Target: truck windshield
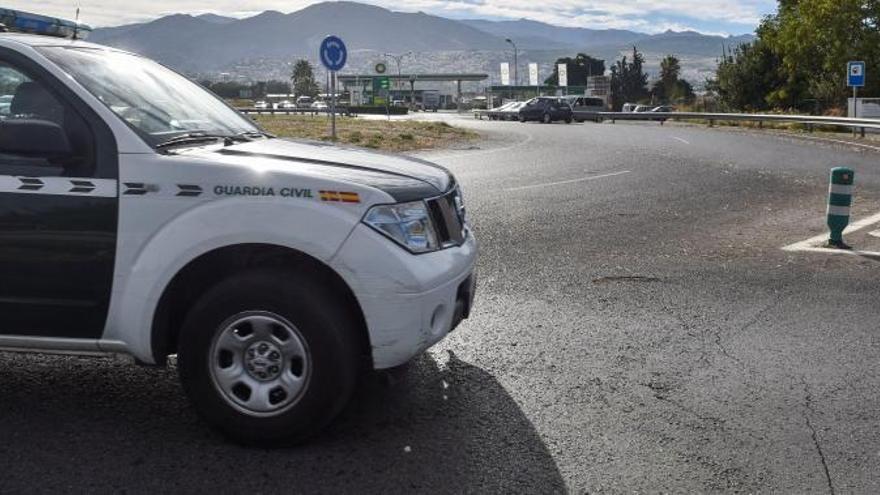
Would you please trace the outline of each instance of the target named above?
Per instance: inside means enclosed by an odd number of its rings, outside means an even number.
[[[258,128],[211,93],[179,74],[145,58],[118,51],[78,47],[40,47],[39,51],[66,72],[132,127],[153,147],[176,137],[197,132],[220,136],[236,136],[261,132]]]

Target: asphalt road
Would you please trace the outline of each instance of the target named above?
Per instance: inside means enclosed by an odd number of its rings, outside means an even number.
[[[846,164],[857,168],[856,219],[880,212],[880,151],[758,133],[658,124],[554,125],[460,121],[487,135],[475,148],[424,154],[454,171],[463,185],[469,213],[482,246],[476,313],[449,338],[412,364],[405,375],[367,377],[343,417],[311,445],[285,450],[246,449],[227,443],[201,423],[185,400],[173,369],[137,368],[113,360],[0,354],[0,491],[257,492],[406,493],[415,491],[532,493],[769,491],[799,493],[880,492],[880,358],[877,257],[784,251],[780,248],[823,233],[828,168]],[[870,245],[870,235],[852,239]]]

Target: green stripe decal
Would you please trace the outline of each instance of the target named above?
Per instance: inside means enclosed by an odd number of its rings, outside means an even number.
[[[833,193],[829,195],[829,200],[828,204],[835,206],[851,206],[852,202],[852,196],[848,195],[836,194]]]

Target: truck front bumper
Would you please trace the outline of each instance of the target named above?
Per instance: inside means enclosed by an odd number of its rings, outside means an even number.
[[[470,314],[475,294],[476,278],[474,270],[477,254],[477,244],[471,232],[463,245],[415,256],[368,227],[361,225],[356,228],[331,262],[331,266],[345,279],[361,306],[369,334],[374,368],[383,369],[404,364],[442,339]]]

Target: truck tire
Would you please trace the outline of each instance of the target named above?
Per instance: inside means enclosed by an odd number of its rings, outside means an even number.
[[[340,412],[352,394],[360,365],[355,321],[336,295],[323,284],[317,283],[321,277],[304,277],[302,273],[256,270],[231,277],[206,292],[190,310],[181,329],[178,348],[178,365],[181,381],[197,412],[210,424],[233,440],[246,445],[275,446],[299,443],[318,432]]]

